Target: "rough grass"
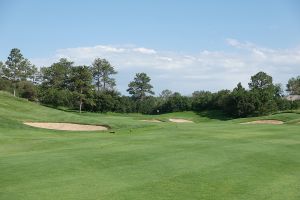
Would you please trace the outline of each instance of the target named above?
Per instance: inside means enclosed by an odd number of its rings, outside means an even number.
[[[199,199],[252,200],[265,199],[280,200],[284,199],[295,200],[300,199],[300,125],[293,122],[299,120],[299,114],[291,113],[285,113],[264,117],[288,122],[282,125],[240,125],[240,121],[249,121],[254,119],[223,120],[216,117],[188,112],[154,116],[85,113],[81,114],[57,110],[45,107],[16,98],[1,92],[0,97],[0,199],[9,200],[37,200],[42,199],[46,200],[113,199]],[[111,126],[115,133],[103,132],[70,132],[40,129],[22,125],[22,121],[72,122],[90,124],[103,124]],[[183,118],[194,121],[197,123],[177,124],[168,122],[162,123],[147,123],[138,120],[153,117],[158,119]]]

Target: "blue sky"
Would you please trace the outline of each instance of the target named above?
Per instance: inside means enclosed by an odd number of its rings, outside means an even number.
[[[20,48],[23,54],[38,66],[48,65],[62,57],[67,57],[74,60],[76,64],[84,64],[89,65],[95,57],[107,58],[119,71],[117,78],[118,89],[125,94],[128,82],[133,78],[135,72],[147,72],[151,77],[156,93],[168,88],[185,94],[189,94],[196,90],[208,90],[231,89],[240,81],[246,86],[251,75],[260,70],[266,71],[274,77],[274,81],[286,84],[289,77],[300,75],[300,1],[294,0],[229,0],[225,1],[215,0],[150,0],[146,1],[128,0],[93,1],[91,0],[79,1],[54,0],[50,1],[28,0],[0,0],[0,60],[5,61],[11,48]]]

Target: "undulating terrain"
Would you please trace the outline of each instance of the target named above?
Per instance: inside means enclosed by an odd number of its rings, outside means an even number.
[[[259,118],[229,119],[217,112],[209,112],[195,113],[189,112],[152,116],[133,114],[114,114],[79,113],[72,111],[66,111],[50,108],[15,97],[7,93],[0,92],[0,200],[53,200],[126,199],[130,200],[137,199],[199,199],[254,200],[263,199],[280,200],[284,199],[293,200],[300,200],[300,112],[282,113]],[[68,122],[86,124],[106,125],[111,128],[107,131],[96,131],[88,132],[51,130],[31,127],[23,124],[25,122]],[[270,119],[284,121],[282,125],[266,124],[240,124],[259,119]],[[190,120],[195,123],[178,123],[170,122],[169,118],[180,118]],[[154,122],[140,121],[149,119],[156,119],[162,122]]]

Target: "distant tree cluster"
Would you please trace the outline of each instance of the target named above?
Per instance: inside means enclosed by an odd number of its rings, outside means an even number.
[[[24,58],[19,49],[15,48],[11,50],[6,62],[0,62],[0,90],[12,92],[15,96],[19,96],[34,101],[54,107],[65,107],[71,109],[78,109],[81,113],[82,111],[101,112],[113,112],[128,113],[137,112],[147,114],[153,114],[186,111],[191,111],[200,112],[208,110],[219,110],[230,116],[236,117],[259,116],[282,110],[296,109],[300,107],[300,101],[289,101],[283,98],[283,91],[281,85],[273,83],[272,77],[264,72],[259,72],[251,77],[248,90],[239,83],[232,91],[228,90],[221,90],[214,93],[207,91],[196,91],[190,96],[184,96],[177,92],[173,92],[167,89],[162,91],[160,95],[156,97],[154,96],[153,87],[150,83],[152,79],[145,73],[137,73],[133,79],[128,85],[127,92],[132,96],[126,96],[122,95],[115,89],[116,83],[114,76],[117,72],[114,67],[105,59],[96,58],[90,66],[81,65],[77,65],[63,57],[57,62],[48,67],[43,67],[38,70],[28,59]],[[287,86],[287,92],[292,95],[300,95],[300,76],[289,80]]]

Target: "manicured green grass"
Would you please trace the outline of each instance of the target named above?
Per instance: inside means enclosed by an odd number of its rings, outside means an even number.
[[[262,118],[283,120],[287,124],[279,125],[243,125],[238,123],[260,118],[227,120],[218,114],[201,113],[197,114],[190,112],[178,113],[156,116],[145,116],[137,114],[124,115],[120,114],[105,114],[66,112],[45,107],[19,99],[0,91],[0,200],[27,200],[106,199],[205,199],[252,200],[265,199],[280,200],[284,199],[293,200],[300,199],[300,126],[299,122],[300,114],[294,113],[284,113]],[[64,122],[74,122],[88,124],[99,124],[109,125],[115,133],[109,131],[99,132],[81,132],[59,131],[35,128],[23,125],[23,121]],[[181,124],[167,122],[157,123],[143,122],[138,120],[154,118],[166,121],[169,118],[183,118],[192,120],[197,123]]]

